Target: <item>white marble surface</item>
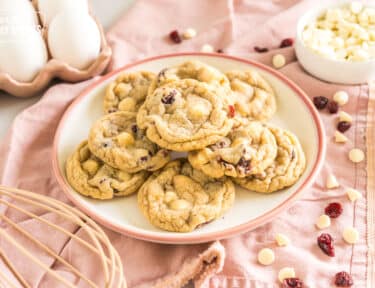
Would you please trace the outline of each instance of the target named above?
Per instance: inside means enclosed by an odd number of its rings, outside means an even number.
[[[0,92],[0,141],[4,136],[16,115],[24,109],[30,106],[35,103],[40,99],[41,95],[38,95],[32,98],[24,99],[14,98],[16,97]],[[90,0],[95,14],[101,22],[105,28],[109,28],[122,14],[131,4],[135,0]]]

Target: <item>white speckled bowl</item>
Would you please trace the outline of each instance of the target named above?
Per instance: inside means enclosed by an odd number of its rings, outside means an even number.
[[[297,32],[295,44],[295,49],[298,60],[305,70],[314,76],[322,80],[335,83],[344,84],[360,84],[368,82],[370,80],[375,78],[375,59],[366,61],[354,62],[345,61],[326,58],[316,53],[304,44],[302,38],[302,33],[305,26],[324,12],[327,8],[338,7],[351,2],[344,1],[340,1],[326,5],[320,6],[315,9],[311,10],[302,16],[298,22],[297,27]],[[365,6],[375,7],[375,5],[366,3]]]

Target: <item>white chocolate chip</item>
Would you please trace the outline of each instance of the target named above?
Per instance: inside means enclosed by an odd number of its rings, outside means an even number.
[[[123,132],[117,136],[117,140],[119,144],[119,145],[124,146],[129,146],[134,144],[135,140],[133,136],[129,133],[125,132]]]
[[[359,14],[362,10],[363,6],[361,2],[355,1],[353,1],[350,5],[350,9],[353,14]]]
[[[324,214],[320,216],[317,220],[316,225],[319,229],[323,229],[328,228],[331,224],[331,222],[330,217]]]
[[[262,249],[261,249],[258,254],[258,262],[263,265],[268,266],[266,265],[271,265],[275,260],[275,255],[272,249],[266,248]]]
[[[341,122],[343,121],[351,123],[353,120],[351,115],[343,111],[340,111],[339,114],[339,121]]]
[[[362,194],[358,191],[354,189],[350,188],[349,187],[346,191],[347,196],[351,202],[353,202],[357,201],[357,200],[362,198]]]
[[[275,68],[279,68],[283,67],[286,63],[286,60],[284,56],[280,54],[275,54],[277,55],[274,55],[272,59],[272,63]]]
[[[338,143],[346,143],[348,140],[348,138],[342,133],[338,131],[335,131],[335,142]]]
[[[333,189],[339,187],[339,184],[336,178],[333,174],[329,174],[327,178],[326,184],[326,188],[329,189]]]
[[[355,148],[351,150],[350,149],[349,155],[349,159],[354,163],[358,163],[362,162],[365,158],[365,154],[364,153],[361,149]]]
[[[339,91],[335,93],[333,97],[333,100],[341,106],[345,105],[348,101],[349,100],[349,96],[347,92],[343,91]]]
[[[359,233],[358,230],[353,227],[348,227],[346,228],[345,228],[342,235],[344,240],[349,244],[354,244],[358,241],[359,237]]]
[[[204,44],[201,48],[201,52],[208,53],[213,53],[214,51],[213,45],[212,47],[210,44]]]
[[[275,236],[275,240],[276,240],[278,246],[285,246],[289,245],[290,241],[290,239],[288,237],[281,233],[277,233]]]
[[[194,38],[197,34],[196,30],[192,28],[187,28],[183,33],[182,35],[184,39],[189,39]]]
[[[285,280],[284,279],[290,278],[294,278],[296,276],[295,274],[295,270],[293,268],[289,267],[285,267],[281,269],[278,274],[278,278],[281,283]]]

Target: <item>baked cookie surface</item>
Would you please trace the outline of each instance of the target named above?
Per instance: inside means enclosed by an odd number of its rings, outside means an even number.
[[[257,174],[244,178],[233,179],[236,183],[245,188],[254,191],[264,193],[269,193],[277,191],[295,184],[304,172],[306,165],[306,158],[300,143],[295,135],[288,131],[280,128],[270,127],[270,130],[275,137],[278,146],[276,159],[263,173]]]
[[[146,136],[143,130],[138,127],[136,123],[136,114],[129,112],[116,112],[104,116],[97,121],[92,127],[90,132],[88,141],[89,147],[93,154],[111,166],[131,173],[137,172],[142,170],[153,171],[157,170],[164,166],[169,161],[170,157],[168,151],[151,142]]]
[[[200,170],[207,175],[211,177],[218,178],[225,176],[229,176],[237,178],[242,178],[246,176],[263,172],[267,167],[273,163],[277,154],[277,147],[275,138],[273,134],[263,123],[253,121],[234,129],[225,137],[221,139],[216,143],[200,150],[189,152],[188,157],[189,161],[194,168]]]
[[[139,108],[143,103],[147,95],[147,93],[151,83],[156,76],[153,72],[139,71],[141,72],[124,73],[119,76],[114,82],[110,83],[106,90],[103,104],[105,113],[111,113],[119,111],[137,112]]]
[[[152,82],[150,86],[149,94],[153,93],[155,89],[169,83],[185,79],[191,79],[218,87],[230,90],[230,84],[228,79],[225,74],[215,68],[204,63],[199,61],[187,61],[179,65],[161,70],[154,80]]]
[[[234,104],[237,113],[238,113],[243,117],[249,118],[255,120],[267,120],[271,118],[276,111],[276,100],[274,92],[272,88],[268,83],[258,72],[251,70],[245,71],[232,71],[225,73],[230,82],[231,88],[233,92]]]
[[[66,163],[66,175],[69,182],[76,191],[83,195],[102,200],[107,199],[111,199],[115,197],[126,196],[136,192],[145,181],[149,174],[145,170],[134,174],[125,172],[111,167],[93,155],[89,149],[86,141],[83,141],[73,154],[68,159]]]
[[[199,171],[193,169],[186,160],[180,159],[169,163],[159,172],[151,176],[141,188],[138,193],[138,203],[141,210],[148,220],[154,225],[164,230],[176,232],[188,232],[192,231],[198,227],[220,217],[233,205],[235,196],[235,189],[233,184],[229,178],[219,180],[208,177]]]
[[[156,89],[153,93],[148,95],[137,116],[137,123],[140,128],[146,129],[148,138],[162,147],[176,151],[189,151],[203,148],[214,143],[229,132],[233,125],[233,120],[228,115],[228,106],[221,95],[223,89],[216,89],[206,84],[190,79],[183,80],[172,82]]]

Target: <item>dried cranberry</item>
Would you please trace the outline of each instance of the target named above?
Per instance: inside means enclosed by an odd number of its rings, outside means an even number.
[[[346,131],[350,129],[351,125],[351,123],[346,121],[340,121],[337,126],[337,128],[340,132],[344,133]]]
[[[138,132],[138,128],[136,124],[133,124],[131,127],[131,129],[133,133],[137,133]]]
[[[332,202],[334,203],[330,203],[325,209],[325,214],[329,216],[331,218],[336,218],[340,216],[342,214],[343,210],[342,206],[341,204],[337,202]]]
[[[175,100],[175,95],[178,93],[174,90],[172,90],[169,94],[164,96],[161,100],[162,103],[165,104],[172,104]]]
[[[292,46],[294,42],[293,38],[288,38],[284,39],[281,41],[280,48],[283,48]]]
[[[335,285],[338,287],[351,287],[353,284],[353,280],[350,274],[344,271],[340,272],[335,275]]]
[[[141,163],[142,162],[146,162],[148,160],[148,156],[144,156],[140,158]]]
[[[330,101],[327,106],[328,110],[331,114],[334,114],[338,112],[339,108],[339,107],[338,103],[334,102],[335,101]]]
[[[251,161],[249,160],[247,160],[243,157],[242,156],[237,164],[237,167],[238,165],[240,171],[244,173],[242,174],[247,174],[251,169]]]
[[[335,254],[333,243],[333,239],[331,235],[327,233],[322,233],[317,239],[317,241],[318,245],[323,252],[327,255],[334,258]]]
[[[264,53],[269,51],[269,49],[265,47],[262,47],[256,46],[255,45],[254,50],[259,53]]]
[[[223,49],[219,49],[218,48],[217,53],[224,53]]]
[[[318,110],[322,110],[323,109],[327,106],[328,102],[328,98],[327,98],[323,96],[317,96],[313,98],[313,102],[315,106]]]
[[[228,108],[229,110],[228,115],[231,119],[232,118],[235,116],[235,111],[236,113],[235,108],[233,105],[229,105]]]
[[[170,32],[169,36],[172,41],[177,44],[182,42],[182,39],[178,31],[176,30],[172,30],[174,31]]]
[[[298,278],[288,278],[284,279],[282,284],[282,288],[303,288],[304,286],[302,281]]]

